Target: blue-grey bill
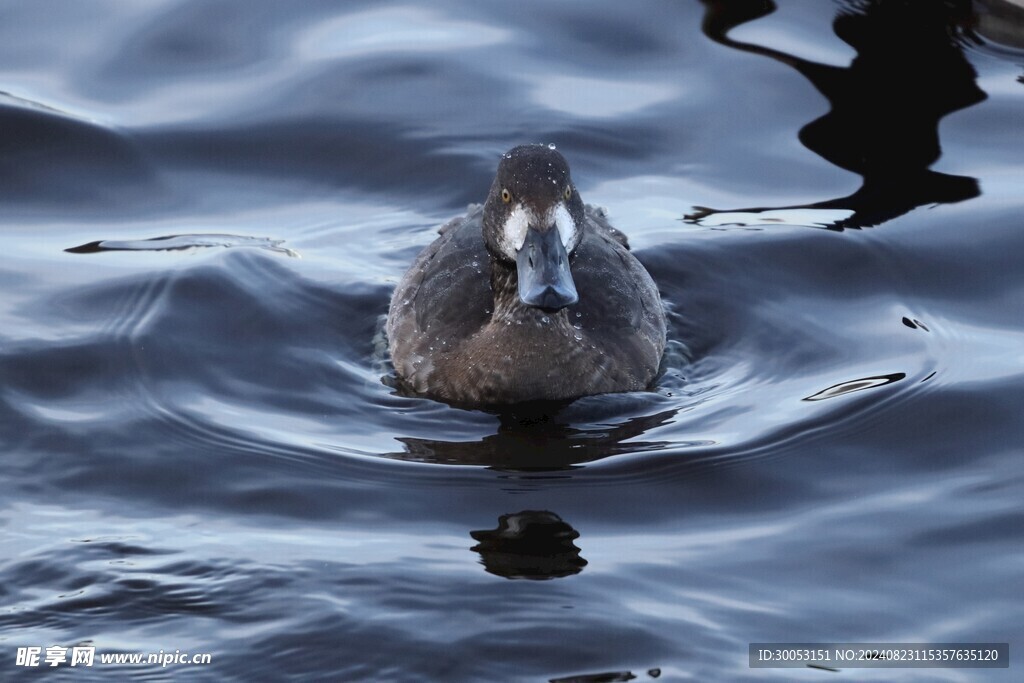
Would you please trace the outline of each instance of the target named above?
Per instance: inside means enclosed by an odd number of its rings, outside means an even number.
[[[569,266],[569,258],[556,227],[552,226],[543,232],[531,227],[527,231],[527,235],[522,247],[517,253],[518,290],[521,300],[527,305],[546,309],[557,310],[576,303],[579,297]]]

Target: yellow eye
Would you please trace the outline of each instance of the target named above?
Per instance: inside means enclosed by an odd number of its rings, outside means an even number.
[[[571,198],[572,194],[572,190],[571,186],[567,186],[565,189],[564,194],[565,199],[568,200]]]
[[[502,201],[507,204],[511,201],[511,194],[508,189],[502,189],[501,194]]]

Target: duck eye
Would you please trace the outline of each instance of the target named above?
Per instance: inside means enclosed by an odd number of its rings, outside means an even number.
[[[572,194],[572,190],[571,186],[567,186],[564,191],[564,196],[566,200],[572,199],[571,198]]]
[[[511,194],[508,189],[502,189],[501,194],[502,201],[507,204],[511,201]]]

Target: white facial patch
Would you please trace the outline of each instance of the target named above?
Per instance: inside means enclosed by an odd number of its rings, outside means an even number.
[[[568,252],[571,246],[575,241],[577,228],[575,221],[569,212],[564,202],[560,202],[550,210],[547,216],[548,225],[553,223],[558,229],[561,241]]]
[[[549,226],[554,224],[559,234],[560,240],[567,251],[573,245],[577,235],[577,227],[564,202],[560,202],[544,215],[543,222],[537,221],[534,212],[522,204],[517,204],[507,218],[502,230],[500,245],[504,253],[513,259],[524,244],[529,226]]]
[[[500,245],[504,253],[511,258],[515,258],[516,254],[522,247],[525,241],[529,225],[536,223],[533,212],[522,204],[516,204],[503,226]]]

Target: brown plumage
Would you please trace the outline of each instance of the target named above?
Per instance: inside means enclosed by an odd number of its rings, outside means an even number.
[[[399,380],[413,392],[453,403],[480,406],[576,398],[584,395],[645,389],[655,376],[665,345],[666,323],[657,288],[644,268],[629,251],[626,237],[609,225],[600,211],[583,204],[571,181],[567,164],[556,150],[542,145],[519,146],[504,155],[486,203],[443,226],[437,239],[420,253],[393,294],[387,325],[390,352]],[[554,229],[561,238],[579,301],[568,305],[564,294],[557,310],[525,304],[518,285],[525,262],[517,268],[515,245],[516,226],[527,224],[542,238]],[[531,219],[520,224],[512,214],[518,211]]]

